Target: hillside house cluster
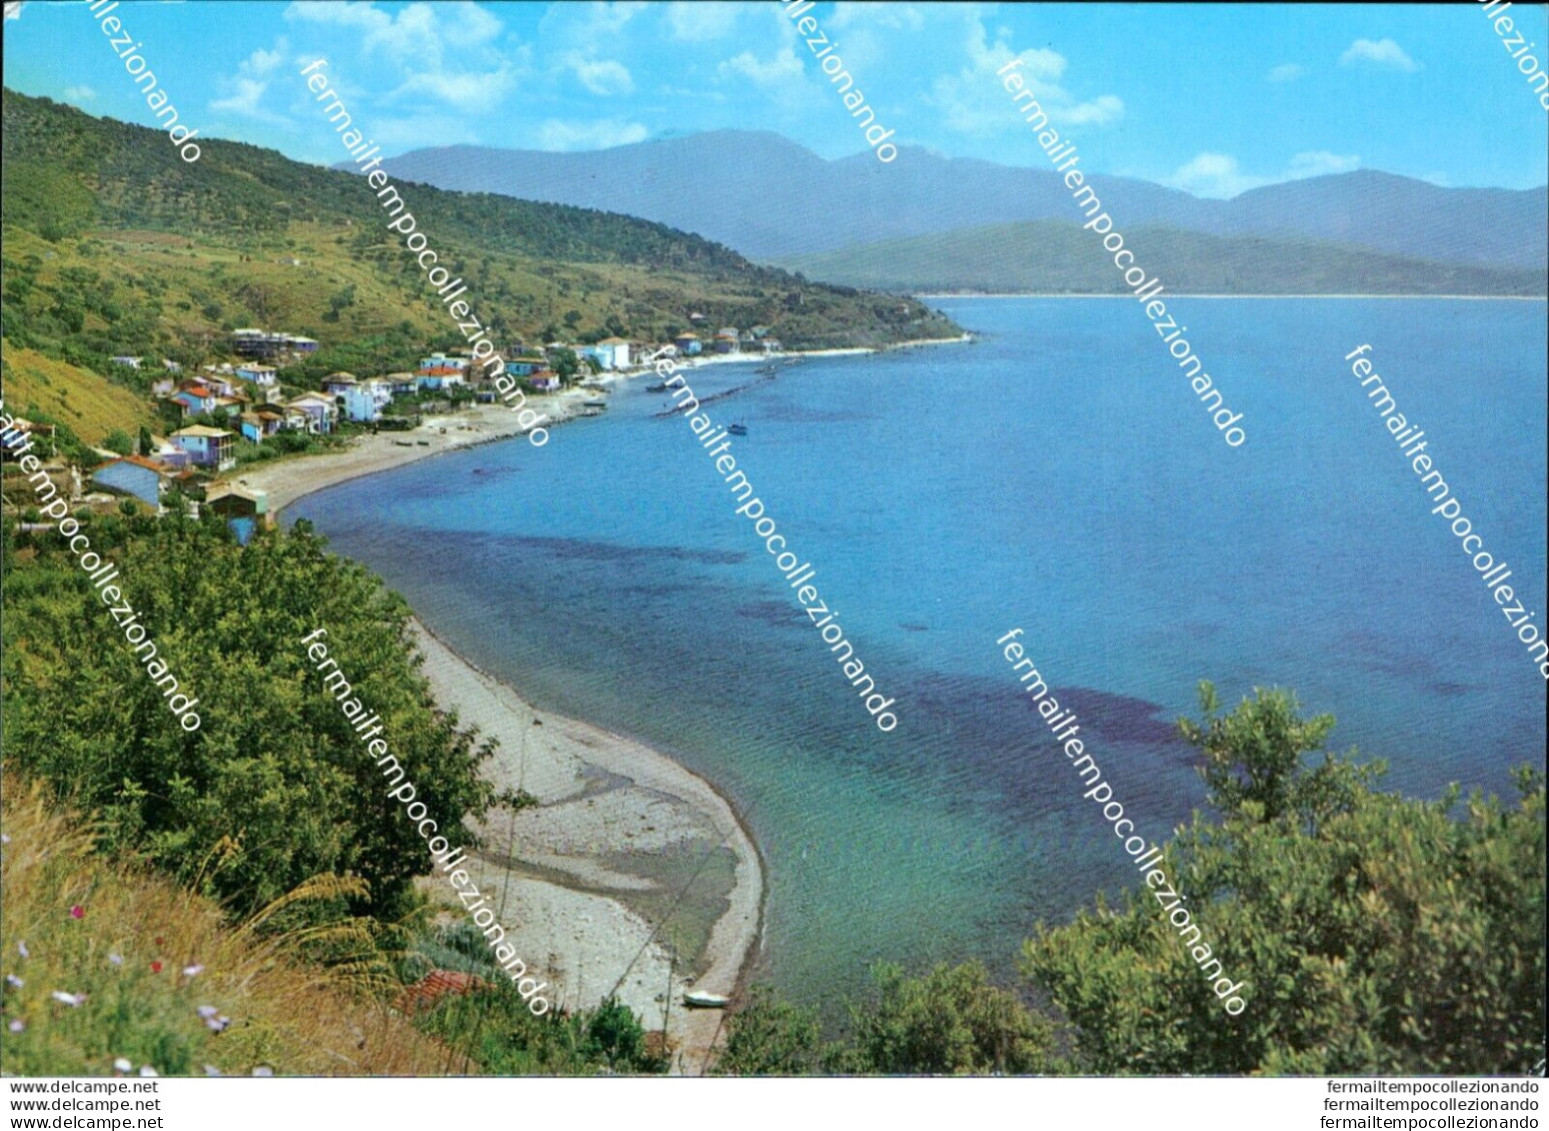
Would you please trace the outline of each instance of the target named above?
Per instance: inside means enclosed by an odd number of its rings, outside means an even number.
[[[254,328],[244,328],[231,331],[230,346],[234,352],[245,358],[267,360],[285,357],[304,357],[317,351],[319,344],[315,339],[283,333],[274,333]]]

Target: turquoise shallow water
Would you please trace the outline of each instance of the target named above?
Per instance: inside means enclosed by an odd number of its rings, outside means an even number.
[[[768,944],[763,973],[798,999],[855,989],[878,958],[914,965],[978,956],[1009,977],[1018,944],[1040,917],[1057,921],[1133,879],[1118,845],[1020,693],[993,640],[1015,624],[1144,835],[1163,836],[1203,798],[1171,720],[1193,709],[1195,681],[1211,677],[1230,703],[1258,683],[1295,687],[1308,709],[1336,714],[1335,744],[1389,759],[1393,786],[1431,796],[1452,780],[1506,793],[1509,766],[1545,757],[1545,686],[1351,374],[1344,356],[1362,342],[1483,537],[1545,623],[1546,307],[1498,301],[1175,300],[1171,306],[1250,435],[1242,450],[1227,448],[1135,303],[1095,300],[962,300],[938,303],[981,341],[865,358],[810,359],[762,381],[751,366],[719,366],[689,375],[699,397],[738,389],[705,409],[717,423],[747,422],[732,450],[827,601],[902,721],[891,735],[876,730],[683,419],[654,417],[664,399],[636,385],[615,395],[607,417],[563,426],[542,451],[518,440],[448,455],[311,496],[294,510],[382,575],[457,649],[545,706],[647,739],[706,775],[745,810],[769,865]]]

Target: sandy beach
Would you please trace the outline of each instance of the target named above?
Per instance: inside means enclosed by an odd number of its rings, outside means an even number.
[[[524,788],[542,803],[513,817],[495,810],[481,831],[488,842],[469,867],[482,892],[501,892],[500,919],[522,958],[550,983],[546,994],[558,1008],[592,1007],[614,992],[652,1030],[666,1026],[677,1051],[674,1070],[699,1074],[719,1033],[720,1013],[683,1009],[680,995],[689,987],[733,997],[759,936],[763,890],[762,868],[756,849],[729,802],[702,779],[650,747],[578,720],[536,710],[511,689],[461,658],[425,628],[416,623],[426,674],[438,702],[500,745],[486,772],[498,788]],[[722,906],[700,954],[672,953],[670,923],[685,889],[698,881],[702,889],[694,903]],[[721,855],[729,866],[711,872],[703,864]],[[445,897],[444,890],[427,880],[426,890]]]

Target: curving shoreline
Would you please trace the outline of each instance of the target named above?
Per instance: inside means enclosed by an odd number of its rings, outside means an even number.
[[[661,1028],[664,1015],[686,1071],[701,1067],[718,1037],[719,1015],[682,1009],[678,1000],[687,987],[736,996],[761,934],[765,890],[762,859],[735,805],[703,778],[654,748],[584,721],[536,709],[507,684],[478,669],[417,620],[412,624],[424,662],[422,669],[439,704],[501,744],[485,773],[498,788],[521,787],[538,797],[542,806],[509,823],[494,814],[481,830],[487,842],[470,869],[482,890],[509,892],[511,903],[501,917],[520,953],[546,977],[563,979],[556,987],[563,1007],[593,1007],[607,996],[610,987],[653,1028]],[[736,863],[725,909],[711,928],[698,979],[686,979],[662,941],[658,925],[628,906],[629,889],[641,883],[636,873],[619,871],[619,857],[632,856],[649,866],[652,856],[707,855],[716,849],[729,849]],[[593,786],[599,771],[608,777],[609,786],[600,792]],[[658,999],[670,982],[673,1007]]]
[[[440,705],[500,744],[485,772],[498,789],[523,787],[541,803],[513,821],[494,813],[480,830],[487,842],[468,867],[481,889],[501,892],[501,919],[520,955],[548,981],[560,1007],[594,1007],[612,992],[640,1016],[647,1028],[666,1028],[676,1049],[675,1072],[701,1073],[722,1033],[722,1011],[685,1009],[680,1000],[686,987],[737,998],[762,937],[766,890],[762,855],[735,803],[705,779],[660,750],[586,721],[536,709],[513,686],[483,672],[416,618],[411,629],[424,661],[420,667]],[[344,452],[296,457],[254,467],[233,478],[269,493],[271,515],[318,490],[462,448],[510,438],[525,431],[507,407],[479,406],[429,420],[413,432],[363,436]],[[700,861],[684,892],[710,864],[721,864],[706,883],[725,909],[709,924],[696,954],[676,953],[665,933],[668,917],[643,913],[640,896],[674,892],[684,857]],[[688,368],[800,357],[852,355],[885,351],[859,348],[765,355],[722,355],[693,359]],[[574,390],[532,401],[555,425],[576,417],[587,394]],[[971,341],[968,336],[900,343],[886,350]],[[612,384],[655,373],[649,367],[601,378]]]

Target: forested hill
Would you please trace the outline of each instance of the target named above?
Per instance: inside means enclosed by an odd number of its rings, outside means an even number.
[[[6,337],[78,361],[118,353],[169,353],[186,339],[213,338],[236,326],[255,325],[301,333],[330,344],[396,329],[425,347],[446,334],[446,320],[369,185],[358,175],[306,165],[248,144],[201,138],[202,156],[185,164],[162,132],[84,114],[69,106],[4,90],[3,125]],[[469,298],[498,331],[531,339],[600,337],[613,332],[652,340],[687,324],[692,310],[716,325],[768,325],[792,347],[876,344],[957,332],[952,324],[919,304],[807,283],[779,270],[756,266],[725,247],[654,223],[597,211],[399,183],[404,199],[446,264],[469,282]]]

